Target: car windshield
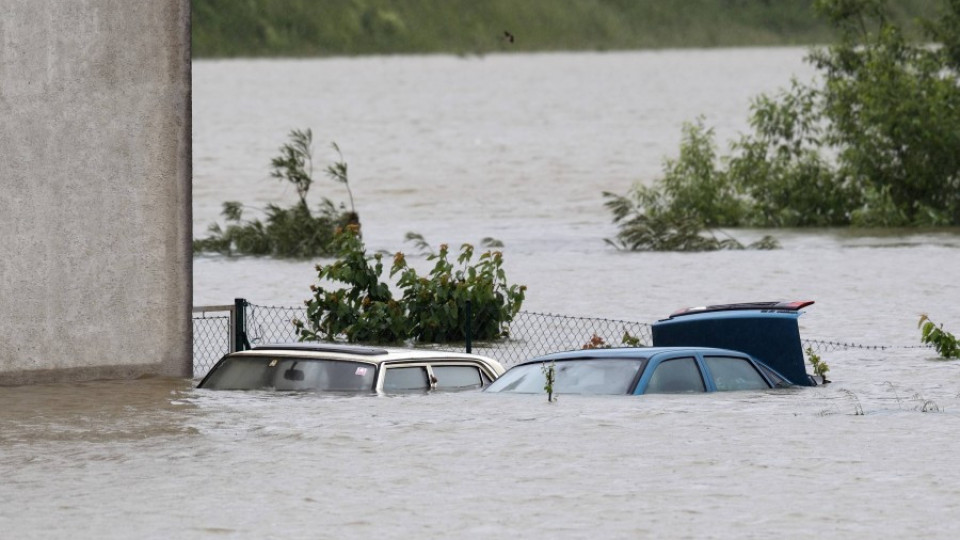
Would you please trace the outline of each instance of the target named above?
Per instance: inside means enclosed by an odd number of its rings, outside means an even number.
[[[346,392],[373,391],[376,369],[373,365],[348,361],[295,358],[286,358],[245,356],[228,358],[214,370],[202,384],[202,388],[222,390],[246,390],[269,389],[295,391],[323,391]]]
[[[553,388],[555,394],[626,394],[631,390],[637,374],[645,363],[646,359],[589,359],[567,360],[556,362],[555,380]],[[522,393],[545,393],[546,376],[544,370],[548,363],[532,363],[517,366],[509,370],[488,387],[487,392]]]

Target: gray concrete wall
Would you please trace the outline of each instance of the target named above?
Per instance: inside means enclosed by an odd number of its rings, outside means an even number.
[[[192,358],[191,147],[190,0],[0,0],[0,384],[130,377],[145,375],[190,376]]]

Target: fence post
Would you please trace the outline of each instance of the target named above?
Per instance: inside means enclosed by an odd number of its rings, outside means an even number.
[[[466,353],[470,354],[472,351],[472,309],[471,311],[472,304],[470,300],[467,300],[466,304],[465,337]]]
[[[233,333],[235,337],[234,351],[242,351],[250,348],[246,332],[246,325],[245,310],[247,303],[246,299],[236,298],[234,311],[235,315],[234,320],[234,329]]]

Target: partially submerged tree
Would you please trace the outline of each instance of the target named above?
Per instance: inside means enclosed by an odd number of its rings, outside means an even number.
[[[901,29],[892,22],[883,2],[879,0],[818,0],[815,5],[839,32],[839,41],[828,48],[816,51],[809,57],[824,78],[819,111],[828,126],[822,141],[837,152],[837,181],[849,179],[894,209],[901,219],[892,225],[960,225],[960,118],[960,74],[950,48],[959,29],[960,1],[944,0],[944,16],[937,21],[924,23],[928,38],[950,40],[931,45],[906,42]],[[870,226],[871,209],[860,206],[861,221]]]
[[[613,215],[613,220],[620,228],[616,240],[605,240],[618,249],[633,251],[705,251],[725,249],[775,249],[779,244],[769,235],[747,246],[718,229],[739,222],[743,213],[743,201],[738,198],[727,179],[727,173],[716,168],[712,132],[699,123],[684,126],[684,136],[679,159],[665,161],[663,177],[652,187],[636,184],[626,196],[604,191],[605,205]]]
[[[813,50],[806,59],[819,70],[819,85],[805,85],[793,80],[791,87],[772,96],[761,95],[751,104],[750,132],[731,145],[731,154],[717,158],[712,132],[700,123],[686,125],[678,159],[665,162],[664,177],[651,187],[637,187],[625,196],[607,193],[607,205],[620,229],[616,246],[635,250],[723,248],[722,241],[711,241],[709,231],[719,227],[892,226],[960,225],[960,36],[960,0],[943,0],[943,15],[935,21],[923,21],[923,30],[933,43],[908,43],[881,0],[816,0],[815,9],[836,29],[837,41],[829,47]]]
[[[290,182],[296,190],[299,202],[288,209],[270,203],[264,211],[266,220],[255,219],[243,220],[244,205],[235,201],[224,202],[222,214],[227,224],[225,229],[215,222],[208,229],[210,234],[206,238],[194,240],[194,252],[212,252],[230,255],[256,255],[299,258],[334,254],[333,238],[336,230],[347,225],[359,226],[359,219],[356,213],[347,175],[347,166],[337,144],[333,143],[339,159],[327,168],[329,176],[346,187],[350,201],[350,211],[338,207],[329,199],[323,196],[315,212],[310,210],[307,197],[314,180],[313,173],[312,130],[291,130],[288,141],[279,148],[279,155],[271,160],[271,177]]]

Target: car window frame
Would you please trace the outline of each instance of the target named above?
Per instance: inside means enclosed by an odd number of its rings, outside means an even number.
[[[428,369],[433,385],[434,390],[446,392],[453,392],[479,390],[482,391],[485,386],[483,372],[479,365],[475,363],[466,362],[456,363],[438,362],[440,363],[431,363]],[[463,368],[471,368],[476,370],[477,378],[480,385],[474,388],[470,387],[438,387],[440,381],[434,372],[436,367],[443,368],[448,368],[452,367]]]
[[[426,368],[429,385],[425,392],[439,391],[444,392],[455,392],[459,390],[447,389],[437,389],[437,378],[433,371],[433,366],[448,367],[446,366],[472,367],[477,369],[480,375],[481,385],[476,391],[483,390],[499,377],[486,363],[472,359],[440,358],[436,360],[404,360],[384,361],[379,367],[376,382],[376,391],[380,393],[388,393],[383,389],[387,370],[405,367],[422,367]]]
[[[635,376],[631,386],[626,395],[635,395],[638,388],[643,377],[651,363],[651,357],[641,357],[636,359],[642,360],[640,368]]]
[[[434,380],[433,375],[429,368],[428,364],[424,362],[402,362],[383,363],[378,374],[377,389],[379,393],[393,393],[384,389],[385,380],[388,371],[392,369],[415,368],[423,368],[426,374],[427,386],[421,391],[425,393],[433,390],[434,384]],[[415,393],[419,390],[413,389],[403,391],[407,393]]]

